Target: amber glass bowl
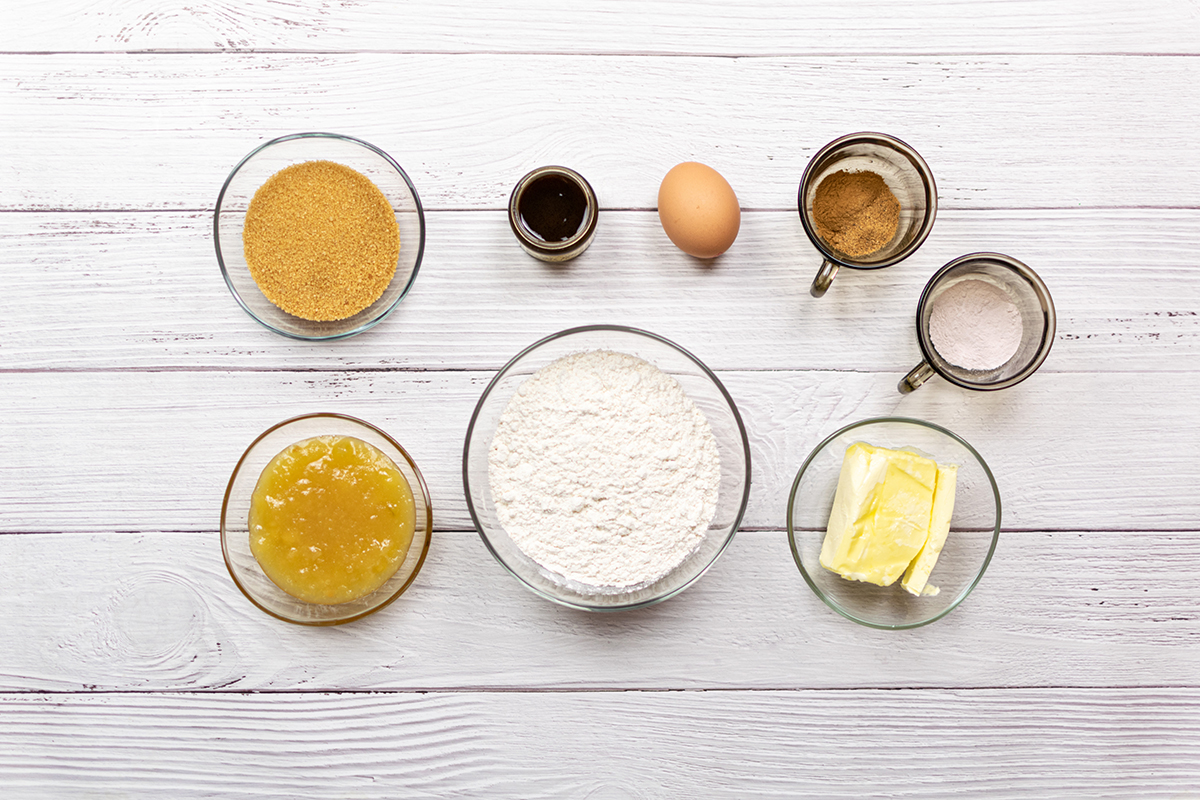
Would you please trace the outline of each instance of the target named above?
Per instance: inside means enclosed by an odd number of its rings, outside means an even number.
[[[383,431],[364,421],[340,414],[318,413],[293,418],[273,426],[256,438],[239,460],[228,483],[221,512],[221,541],[225,562],[234,582],[251,602],[265,612],[282,620],[302,625],[325,626],[349,622],[371,614],[395,601],[413,582],[425,560],[432,532],[432,508],[428,489],[418,468],[406,451]],[[305,602],[285,592],[269,579],[251,551],[248,519],[252,494],[262,471],[274,457],[290,445],[301,440],[324,435],[351,436],[371,444],[390,458],[409,483],[415,503],[415,526],[411,543],[403,561],[393,576],[374,592],[350,602],[332,605]]]
[[[270,330],[292,338],[308,340],[330,340],[348,337],[372,328],[396,309],[413,285],[423,256],[425,229],[423,209],[414,185],[400,165],[382,150],[366,142],[338,134],[313,132],[289,135],[269,141],[253,150],[235,166],[219,192],[214,215],[214,239],[217,257],[224,279],[237,302],[250,316]],[[331,161],[344,165],[369,178],[391,204],[399,227],[400,249],[395,274],[381,296],[368,307],[346,319],[331,321],[310,321],[288,313],[271,303],[254,282],[244,255],[243,230],[247,208],[257,189],[277,172],[292,165],[317,160]]]

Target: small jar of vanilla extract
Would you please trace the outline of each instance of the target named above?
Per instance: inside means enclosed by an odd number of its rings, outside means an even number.
[[[594,237],[599,209],[596,196],[590,184],[577,172],[561,166],[544,166],[530,172],[517,183],[510,197],[508,211],[510,225],[522,248],[533,257],[549,262],[564,262],[574,258],[586,250]]]

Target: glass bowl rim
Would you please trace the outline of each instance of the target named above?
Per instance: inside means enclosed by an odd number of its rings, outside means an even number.
[[[740,528],[749,501],[752,473],[751,456],[747,432],[742,418],[734,400],[716,374],[691,352],[663,336],[631,326],[608,324],[592,324],[565,329],[540,339],[522,349],[505,364],[489,382],[476,405],[466,432],[463,450],[462,469],[465,497],[469,513],[476,530],[488,550],[507,572],[536,595],[560,605],[579,610],[604,613],[639,609],[670,599],[692,585],[711,568],[729,545]],[[482,408],[501,379],[527,355],[542,346],[572,335],[594,331],[605,331],[634,334],[667,345],[697,365],[719,391],[730,408],[740,435],[745,467],[744,485],[737,515],[727,535],[706,565],[684,583],[667,593],[637,602],[618,605],[595,606],[556,596],[530,583],[502,558],[486,535],[471,496],[468,464],[472,436]]]
[[[354,416],[333,412],[315,412],[294,416],[273,425],[257,436],[245,450],[236,463],[226,487],[222,503],[220,522],[220,535],[223,559],[234,584],[252,604],[270,616],[292,624],[314,627],[325,627],[352,622],[373,614],[390,605],[406,591],[420,572],[426,559],[433,533],[433,507],[426,480],[410,454],[386,432],[374,425]],[[303,420],[329,418],[352,423],[364,427],[381,436],[402,455],[416,476],[419,489],[426,508],[424,542],[420,556],[411,573],[401,586],[389,597],[378,605],[349,617],[330,620],[300,620],[279,614],[264,606],[240,581],[231,562],[227,544],[226,518],[234,483],[250,453],[269,435],[292,424]]]
[[[1022,382],[1038,371],[1048,356],[1055,340],[1057,324],[1056,309],[1048,287],[1038,273],[1023,262],[1011,256],[993,251],[981,251],[964,254],[951,260],[938,269],[927,281],[919,298],[915,314],[917,340],[924,359],[937,376],[959,387],[975,391],[995,391],[1011,387]],[[1010,378],[996,383],[983,385],[964,380],[935,366],[934,347],[927,331],[922,331],[921,321],[924,309],[928,305],[934,288],[945,274],[958,267],[972,262],[997,263],[1010,269],[1033,287],[1036,293],[1045,300],[1043,340],[1047,343],[1035,359],[1028,364],[1025,369]]]
[[[908,417],[890,416],[879,416],[865,419],[846,425],[828,436],[812,449],[798,471],[789,494],[787,509],[787,525],[789,546],[795,562],[808,586],[826,605],[842,616],[864,626],[884,630],[904,630],[922,627],[943,618],[960,605],[973,591],[984,575],[995,552],[1001,530],[1002,505],[999,489],[992,471],[980,453],[962,437],[944,427],[928,421]],[[878,623],[860,618],[850,613],[835,602],[817,586],[804,565],[797,545],[793,523],[793,513],[795,498],[805,472],[817,455],[822,451],[836,438],[855,429],[881,423],[904,423],[927,428],[947,436],[956,441],[971,453],[981,466],[988,479],[995,502],[995,522],[988,551],[972,581],[953,603],[933,616],[916,622],[893,624]]]
[[[936,220],[938,200],[938,193],[935,178],[925,159],[911,145],[895,136],[875,131],[861,131],[841,136],[820,147],[810,159],[802,175],[797,192],[799,217],[806,235],[822,257],[837,265],[859,270],[874,270],[892,266],[912,256],[928,237]],[[826,245],[813,227],[805,211],[805,186],[816,166],[827,154],[840,147],[859,143],[865,143],[889,148],[905,156],[927,180],[925,191],[928,214],[918,234],[910,244],[891,257],[876,263],[864,263],[848,260]]]
[[[425,243],[425,217],[423,207],[415,186],[405,171],[388,153],[366,141],[346,135],[326,132],[302,132],[278,137],[258,145],[237,163],[226,178],[220,190],[213,212],[213,224],[214,242],[218,263],[224,280],[239,306],[254,320],[273,332],[289,338],[304,341],[332,341],[347,338],[366,331],[381,322],[396,309],[412,288],[422,262]],[[362,147],[378,155],[395,170],[407,186],[414,202],[420,235],[413,267],[406,284],[392,303],[372,318],[348,330],[330,334],[307,335],[281,329],[253,312],[234,286],[222,252],[220,230],[220,218],[225,194],[234,178],[243,167],[258,154],[273,146],[286,142],[301,139],[331,139],[351,143]]]

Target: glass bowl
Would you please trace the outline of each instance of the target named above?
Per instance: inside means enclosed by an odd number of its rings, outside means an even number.
[[[807,584],[831,609],[860,624],[880,629],[906,629],[926,625],[947,615],[965,599],[984,575],[999,538],[1001,519],[1001,499],[993,474],[980,454],[961,437],[933,423],[899,417],[867,419],[847,426],[828,437],[809,454],[795,478],[788,504],[787,522],[789,541],[796,562]],[[857,441],[892,449],[912,449],[941,463],[960,465],[950,533],[928,581],[941,590],[937,595],[914,596],[902,588],[899,581],[887,587],[847,579],[820,566],[819,559],[846,448]]]
[[[226,490],[221,515],[221,542],[225,562],[235,583],[251,602],[267,613],[285,621],[304,625],[323,626],[345,623],[368,615],[390,604],[406,590],[421,569],[428,550],[432,528],[432,508],[428,489],[418,468],[406,451],[388,435],[371,424],[349,416],[330,413],[317,413],[292,418],[271,427],[254,440],[235,466]],[[307,603],[285,592],[268,578],[251,551],[248,518],[252,494],[262,471],[274,457],[290,445],[301,440],[322,435],[352,436],[372,445],[390,458],[409,483],[415,502],[415,526],[412,541],[404,559],[394,575],[375,591],[358,599],[334,605]]]
[[[394,310],[413,285],[423,256],[425,229],[423,209],[414,186],[402,168],[384,151],[358,139],[330,133],[299,133],[275,139],[256,148],[233,169],[219,193],[214,214],[214,237],[217,257],[223,276],[235,299],[250,316],[272,331],[297,339],[328,340],[344,338],[372,328]],[[269,301],[256,284],[245,259],[242,234],[247,208],[257,189],[275,173],[291,165],[316,160],[334,161],[369,177],[391,204],[399,227],[400,249],[395,274],[381,296],[368,307],[346,319],[331,321],[311,321],[287,313]]]
[[[484,390],[471,419],[464,446],[463,477],[468,508],[483,541],[502,566],[536,594],[565,606],[592,611],[616,611],[643,607],[674,596],[697,580],[715,561],[736,533],[746,509],[750,485],[750,455],[746,430],[732,398],[714,374],[692,354],[664,338],[642,330],[620,326],[587,326],[561,331],[527,347],[504,366]],[[498,517],[489,482],[488,453],[502,413],[518,388],[541,368],[568,354],[603,349],[629,354],[649,362],[678,381],[686,393],[707,418],[716,441],[720,459],[720,480],[716,510],[702,541],[679,565],[655,581],[629,587],[595,586],[572,580],[541,566],[522,551],[504,529]]]

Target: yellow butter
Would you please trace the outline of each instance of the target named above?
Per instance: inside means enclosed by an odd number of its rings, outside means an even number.
[[[948,535],[956,494],[958,465],[943,466],[939,465],[937,481],[934,495],[929,535],[924,546],[904,573],[901,584],[904,589],[915,595],[931,595],[939,593],[937,589],[927,583],[930,574],[942,550]]]
[[[935,493],[939,478],[939,465],[934,461],[909,451],[876,447],[859,441],[847,448],[820,557],[821,565],[845,578],[885,586],[892,585],[918,559],[935,525]],[[930,548],[928,566],[930,571],[945,538],[944,533],[936,548]],[[953,499],[951,494],[948,510],[938,509],[945,517],[947,530]],[[925,582],[914,573],[915,581]]]

